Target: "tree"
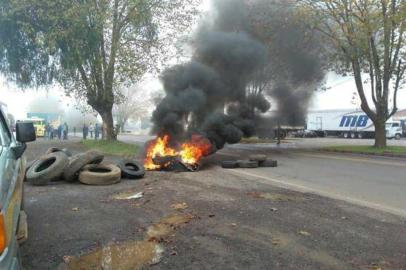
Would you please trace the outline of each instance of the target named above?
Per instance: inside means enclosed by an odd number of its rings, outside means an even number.
[[[257,0],[247,1],[250,33],[267,47],[268,53],[268,58],[263,68],[257,71],[252,82],[248,88],[249,100],[258,100],[254,104],[266,104],[260,101],[264,94],[270,95],[277,106],[277,112],[275,121],[288,125],[303,125],[309,104],[310,99],[317,88],[322,83],[326,70],[326,65],[324,59],[320,34],[313,29],[308,27],[304,24],[307,16],[298,16],[298,7],[295,0]]]
[[[368,115],[375,125],[375,147],[382,148],[386,146],[385,122],[397,112],[397,94],[405,78],[406,63],[405,38],[406,16],[406,1],[400,0],[299,0],[304,12],[312,14],[314,19],[312,25],[320,31],[329,42],[332,62],[336,63],[335,70],[342,73],[352,72],[361,102],[361,108]],[[373,102],[368,102],[366,86],[364,84],[364,75],[369,78],[370,87],[369,91]]]
[[[148,109],[150,105],[149,101],[142,92],[142,89],[135,87],[130,87],[128,88],[122,88],[120,91],[121,100],[115,105],[113,110],[113,114],[116,118],[117,124],[120,128],[121,132],[123,132],[126,124],[127,124],[128,120],[133,119],[138,119],[143,117],[148,114]]]
[[[193,21],[198,0],[113,0],[77,1],[53,0],[27,0],[23,1],[3,0],[0,4],[0,70],[10,79],[23,86],[51,84],[56,81],[63,85],[69,95],[73,95],[79,98],[85,98],[88,104],[102,116],[106,139],[116,139],[112,113],[112,109],[116,99],[116,87],[124,83],[130,84],[138,81],[147,71],[161,66],[157,58],[172,52],[168,43],[173,43],[176,37],[184,33]]]

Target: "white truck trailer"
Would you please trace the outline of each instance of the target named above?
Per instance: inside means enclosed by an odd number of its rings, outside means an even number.
[[[320,136],[337,136],[345,138],[372,138],[375,134],[375,128],[370,118],[361,110],[322,110],[318,111],[309,111],[307,118],[307,122],[306,129],[315,132]],[[401,122],[388,120],[386,126],[386,134],[387,138],[391,138],[400,139],[403,132]]]

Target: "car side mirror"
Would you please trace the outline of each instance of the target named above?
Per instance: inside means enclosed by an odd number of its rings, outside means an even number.
[[[36,135],[34,126],[32,122],[20,122],[16,123],[16,139],[17,141],[22,143],[31,142],[36,140]]]

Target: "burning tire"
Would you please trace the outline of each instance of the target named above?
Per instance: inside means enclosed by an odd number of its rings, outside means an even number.
[[[57,152],[61,152],[65,153],[68,157],[71,157],[72,155],[72,153],[66,148],[61,149],[56,147],[52,147],[48,149],[45,154],[49,154]]]
[[[138,162],[134,160],[124,159],[126,160],[119,161],[118,166],[121,170],[121,174],[123,178],[132,179],[136,179],[143,178],[145,174],[145,170],[143,165]]]
[[[102,162],[104,158],[104,156],[100,153],[96,151],[89,151],[82,154],[80,154],[73,156],[70,160],[63,173],[64,179],[69,182],[73,182],[78,179],[78,175],[81,169],[87,165],[92,164],[98,164]]]
[[[259,166],[259,165],[258,161],[243,160],[239,160],[238,162],[237,160],[238,166],[238,167],[243,168],[258,168]]]
[[[60,152],[56,152],[44,156],[39,159],[33,163],[29,170],[28,170],[26,175],[27,181],[31,182],[34,185],[45,185],[49,182],[57,179],[62,176],[64,170],[68,163],[68,158],[65,153]]]
[[[121,181],[121,172],[120,168],[114,165],[110,164],[92,164],[86,166],[79,174],[79,181],[84,184],[91,185],[111,185],[117,183]]]
[[[259,167],[277,167],[277,162],[276,160],[272,160],[268,159],[264,161],[260,163],[259,162]]]
[[[267,156],[262,154],[256,154],[254,155],[250,155],[249,158],[250,161],[256,161],[260,163],[261,162],[265,161],[267,158]]]
[[[238,167],[238,163],[235,161],[223,161],[221,165],[223,167],[221,168],[229,169],[233,169]]]

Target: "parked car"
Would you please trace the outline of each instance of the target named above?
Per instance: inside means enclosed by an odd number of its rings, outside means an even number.
[[[26,217],[23,206],[23,184],[25,173],[25,167],[26,161],[23,155],[26,149],[26,142],[34,141],[36,138],[35,133],[35,129],[32,122],[20,122],[16,123],[16,138],[12,133],[2,110],[0,109],[0,207],[0,269],[4,269],[17,270],[22,269],[19,250],[19,243],[27,238],[27,226]]]

